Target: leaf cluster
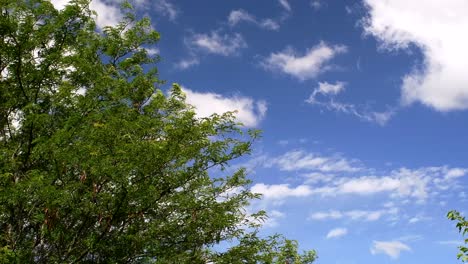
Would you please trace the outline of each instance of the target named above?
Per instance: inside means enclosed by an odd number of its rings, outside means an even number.
[[[460,233],[464,236],[468,233],[468,222],[465,218],[465,217],[461,215],[458,211],[452,210],[447,215],[448,220],[457,221],[456,227]],[[464,262],[468,262],[468,248],[465,246],[459,246],[459,253],[457,254],[457,258],[462,260]],[[468,243],[468,239],[465,239],[464,242],[466,244]]]

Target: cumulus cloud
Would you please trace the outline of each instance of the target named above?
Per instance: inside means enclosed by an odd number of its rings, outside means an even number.
[[[226,97],[220,94],[207,92],[206,93],[197,92],[184,87],[182,89],[186,96],[186,100],[188,104],[193,105],[196,109],[196,113],[199,118],[207,117],[215,113],[220,114],[230,111],[238,111],[235,115],[238,121],[242,122],[245,126],[250,127],[257,126],[266,115],[267,107],[266,102],[261,100],[257,101],[251,98],[240,96]]]
[[[292,197],[302,197],[309,196],[312,192],[309,186],[305,185],[301,185],[294,188],[290,188],[288,184],[266,185],[268,184],[259,183],[252,186],[251,191],[253,193],[257,193],[262,194],[264,199],[282,199]]]
[[[226,56],[235,55],[242,49],[248,47],[244,39],[240,34],[236,33],[231,35],[227,34],[221,34],[216,31],[212,31],[211,33],[207,34],[195,34],[185,42],[192,47],[209,53]]]
[[[118,24],[122,20],[123,16],[119,5],[115,1],[105,0],[92,0],[89,7],[97,13],[96,24],[100,29],[106,26],[114,26]],[[69,0],[51,0],[51,2],[55,8],[60,10],[64,8],[69,2]]]
[[[354,116],[361,120],[369,122],[376,123],[382,126],[386,124],[395,113],[395,110],[391,109],[381,112],[370,110],[364,107],[360,107],[356,105],[342,102],[336,101],[335,97],[340,93],[345,90],[346,83],[338,81],[334,83],[324,82],[319,82],[318,87],[315,88],[309,97],[306,102],[313,105],[316,105],[330,111],[338,112]]]
[[[345,53],[347,50],[346,46],[340,45],[328,45],[322,42],[317,45],[309,49],[303,54],[299,54],[291,48],[288,48],[284,51],[272,54],[262,62],[262,66],[266,69],[274,71],[278,71],[292,76],[302,81],[315,78],[321,73],[331,69],[332,67],[326,63],[339,54]]]
[[[409,104],[419,102],[440,111],[446,111],[468,109],[468,76],[465,71],[468,67],[468,35],[464,33],[468,27],[468,17],[465,12],[468,8],[468,2],[457,0],[434,1],[418,0],[409,1],[401,0],[386,1],[376,0],[364,0],[369,15],[364,19],[364,28],[366,32],[379,40],[384,48],[397,49],[406,49],[412,46],[416,46],[421,50],[423,57],[423,64],[416,66],[414,70],[403,77],[403,82],[401,87],[403,104]]]
[[[354,172],[360,170],[355,161],[351,161],[341,157],[337,156],[323,156],[318,154],[310,153],[306,152],[302,150],[293,150],[286,153],[278,157],[271,159],[267,166],[271,166],[275,165],[281,170],[285,171],[308,170],[313,170],[325,172]]]
[[[394,259],[398,259],[402,251],[411,251],[411,248],[407,245],[399,241],[373,241],[373,244],[370,250],[373,255],[378,254],[385,254],[389,256]]]
[[[330,230],[327,235],[326,238],[329,239],[334,238],[338,238],[347,235],[348,231],[346,228],[337,228]]]
[[[266,19],[260,20],[246,11],[241,9],[237,9],[239,10],[232,10],[228,17],[228,22],[230,26],[234,26],[242,22],[246,22],[249,23],[254,24],[264,29],[271,30],[278,30],[280,26],[277,22],[272,19]]]

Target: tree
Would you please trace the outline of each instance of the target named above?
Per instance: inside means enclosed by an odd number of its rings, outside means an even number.
[[[457,221],[457,222],[456,226],[460,233],[464,235],[468,233],[468,222],[458,211],[452,210],[447,215],[448,219],[452,220],[453,221]],[[465,246],[459,246],[459,250],[460,250],[457,256],[459,260],[460,259],[464,262],[468,262],[468,248]],[[468,243],[468,239],[464,240],[465,244],[467,244]]]
[[[174,84],[169,95],[157,88],[162,82],[155,67],[158,57],[150,56],[145,49],[159,40],[159,33],[153,30],[148,18],[136,19],[127,3],[122,6],[128,12],[124,20],[114,27],[107,27],[98,32],[87,0],[73,0],[63,11],[56,10],[48,0],[0,0],[0,255],[0,261],[11,263],[202,263],[311,263],[316,257],[314,251],[298,254],[296,242],[275,236],[263,240],[257,236],[259,224],[266,216],[263,211],[249,216],[244,209],[258,195],[250,192],[248,180],[242,168],[228,176],[225,169],[229,162],[250,152],[252,143],[259,135],[258,130],[244,131],[231,113],[198,119],[192,106],[185,104],[185,97],[178,85]],[[213,246],[227,240],[238,244],[223,252],[214,250]],[[215,169],[216,175],[208,174]]]

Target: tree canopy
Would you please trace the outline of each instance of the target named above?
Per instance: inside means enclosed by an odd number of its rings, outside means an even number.
[[[229,174],[226,168],[232,160],[250,153],[252,142],[260,135],[256,130],[245,131],[235,119],[233,113],[215,114],[207,118],[197,118],[193,107],[185,103],[185,96],[176,83],[168,94],[158,88],[162,84],[155,64],[159,58],[148,53],[146,49],[157,42],[160,36],[152,27],[149,18],[137,19],[128,3],[122,6],[128,13],[118,25],[97,31],[88,0],[74,0],[62,10],[56,10],[48,0],[0,0],[0,244],[0,262],[28,263],[312,263],[316,258],[315,250],[299,254],[297,242],[275,235],[264,239],[257,236],[261,221],[267,217],[263,211],[249,215],[245,209],[251,200],[260,196],[251,192],[244,168]],[[213,249],[225,240],[234,244],[223,251]]]

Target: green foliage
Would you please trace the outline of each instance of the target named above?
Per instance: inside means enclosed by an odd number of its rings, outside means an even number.
[[[156,87],[161,84],[155,64],[160,58],[149,56],[145,48],[156,43],[160,36],[152,29],[149,19],[136,20],[128,3],[122,6],[129,12],[121,23],[98,32],[87,0],[75,0],[62,11],[56,10],[48,0],[0,0],[0,243],[0,262],[12,263],[208,263],[310,263],[316,258],[315,251],[297,254],[297,243],[277,236],[261,240],[257,235],[258,224],[265,216],[261,212],[249,217],[244,209],[257,195],[250,192],[243,168],[227,176],[214,177],[207,172],[215,169],[222,173],[230,161],[249,153],[252,142],[259,136],[257,131],[243,132],[231,113],[197,119],[192,107],[185,103],[185,97],[178,85],[174,84],[168,96]],[[213,247],[226,240],[239,242],[225,252],[214,251]]]
[[[450,211],[447,215],[448,219],[449,219],[453,221],[457,221],[456,227],[463,236],[467,234],[468,232],[468,221],[457,211],[452,210],[454,211]],[[460,251],[457,256],[459,260],[460,259],[464,262],[468,262],[468,248],[465,246],[460,246],[459,249]],[[468,243],[468,239],[464,240],[465,244],[467,244]]]
[[[239,244],[231,248],[227,251],[219,254],[214,258],[215,263],[224,264],[260,263],[302,264],[308,264],[313,263],[317,258],[317,253],[313,250],[308,251],[301,254],[298,253],[298,245],[296,241],[286,239],[279,235],[270,236],[266,239],[260,239],[255,232],[242,237]]]

